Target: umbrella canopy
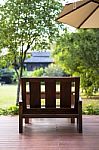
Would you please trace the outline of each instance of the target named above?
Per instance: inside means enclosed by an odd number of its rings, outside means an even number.
[[[73,3],[67,4],[66,4],[63,9],[61,13],[59,15],[57,19],[57,21],[64,23],[77,28],[99,28],[99,0],[81,0]]]

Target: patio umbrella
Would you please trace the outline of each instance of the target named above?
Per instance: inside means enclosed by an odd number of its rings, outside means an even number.
[[[57,21],[67,24],[76,28],[99,28],[99,0],[81,0],[73,3],[67,4],[66,4],[63,9],[62,11],[59,15],[57,19]]]

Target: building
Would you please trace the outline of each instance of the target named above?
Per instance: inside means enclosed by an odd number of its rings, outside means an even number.
[[[33,51],[31,57],[25,60],[24,64],[26,69],[27,67],[27,71],[32,71],[38,68],[43,67],[43,68],[48,67],[48,65],[54,62],[52,58],[51,59],[51,55],[50,51]]]

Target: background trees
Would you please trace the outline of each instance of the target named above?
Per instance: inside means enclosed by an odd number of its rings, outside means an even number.
[[[99,30],[97,29],[92,29],[88,30],[78,30],[78,32],[72,33],[68,33],[66,29],[65,32],[57,41],[56,47],[54,53],[53,51],[53,55],[55,58],[57,63],[59,63],[63,69],[67,72],[72,75],[80,75],[81,77],[81,85],[82,87],[88,95],[92,94],[93,91],[97,91],[99,87]]]
[[[58,26],[55,21],[56,14],[58,13],[61,7],[61,2],[60,4],[58,0],[23,0],[7,0],[4,5],[0,5],[0,38],[1,36],[0,40],[0,50],[6,48],[8,52],[9,57],[11,58],[6,62],[13,66],[17,74],[18,80],[19,80],[22,75],[24,66],[23,66],[27,51],[31,49],[31,50],[36,49],[45,49],[49,48],[52,41],[54,41],[56,36],[58,36]],[[18,95],[20,90],[20,86],[18,86],[18,91],[17,95]],[[17,103],[18,103],[19,97],[19,96],[17,96]],[[7,54],[6,57],[7,59]]]

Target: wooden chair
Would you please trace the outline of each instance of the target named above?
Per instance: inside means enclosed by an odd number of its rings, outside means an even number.
[[[82,134],[82,101],[80,101],[79,96],[79,92],[80,78],[78,77],[49,77],[40,77],[38,78],[21,78],[20,82],[21,84],[22,100],[23,101],[19,102],[19,133],[22,133],[23,131],[23,118],[25,118],[25,122],[27,123],[29,122],[29,118],[71,118],[71,122],[73,123],[76,117],[77,119],[77,128],[80,134],[81,132]],[[41,102],[42,100],[43,102],[43,103]]]

